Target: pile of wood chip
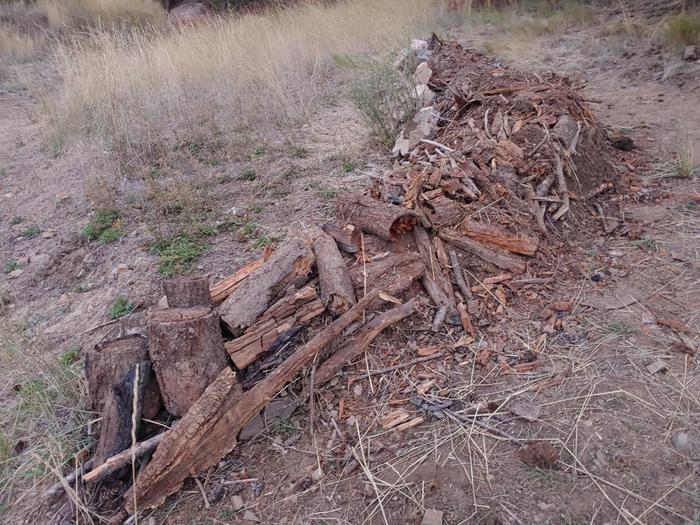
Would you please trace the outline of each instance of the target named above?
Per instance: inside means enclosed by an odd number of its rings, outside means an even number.
[[[210,287],[207,278],[183,278],[163,283],[168,307],[152,310],[145,336],[132,336],[100,344],[86,359],[91,409],[101,414],[100,439],[92,460],[84,465],[83,481],[131,480],[133,460],[139,477],[122,497],[123,510],[112,519],[115,524],[138,509],[156,508],[188,478],[213,467],[236,446],[238,433],[309,364],[313,370],[306,399],[365,351],[382,331],[419,311],[430,320],[422,330],[460,334],[457,345],[472,342],[485,317],[506,307],[506,296],[521,283],[537,284],[552,260],[549,238],[560,234],[561,224],[576,224],[577,214],[590,216],[589,201],[615,188],[613,154],[584,99],[563,76],[518,73],[453,42],[441,42],[435,37],[429,42],[415,41],[401,66],[415,68],[416,94],[425,105],[396,141],[394,169],[376,179],[366,192],[341,194],[337,200],[337,220],[302,232],[290,232],[277,248]],[[419,424],[402,412],[389,417],[388,427]],[[168,431],[146,422],[162,416],[180,418]],[[78,471],[51,490],[55,493],[74,484]]]

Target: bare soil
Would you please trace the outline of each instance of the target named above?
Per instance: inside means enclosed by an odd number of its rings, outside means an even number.
[[[620,193],[615,212],[622,225],[611,236],[594,227],[567,232],[567,242],[555,255],[558,262],[547,283],[507,289],[507,307],[480,330],[483,336],[465,352],[376,375],[367,372],[415,359],[418,348],[451,340],[453,333],[431,335],[429,308],[381,336],[361,361],[316,395],[316,428],[310,428],[307,404],[241,445],[201,481],[209,504],[193,481],[152,515],[156,523],[241,523],[246,509],[264,523],[420,523],[426,509],[443,510],[445,523],[651,523],[687,524],[700,522],[700,371],[688,343],[697,349],[700,326],[700,222],[697,179],[669,179],[643,186],[642,177],[690,144],[700,151],[700,72],[683,71],[663,53],[589,28],[532,40],[515,51],[504,51],[500,59],[516,68],[535,72],[551,69],[587,85],[583,93],[596,102],[598,120],[624,130],[637,146],[627,166],[631,185]],[[125,216],[127,235],[113,244],[91,244],[79,235],[93,206],[86,190],[97,178],[119,181],[121,193],[146,191],[118,173],[103,152],[76,147],[52,154],[33,115],[39,103],[33,88],[0,87],[0,226],[0,263],[19,261],[22,271],[18,277],[0,274],[0,283],[15,296],[8,318],[46,336],[59,354],[75,344],[85,349],[120,332],[137,330],[147,309],[161,297],[156,258],[144,248],[153,235],[153,222],[142,226],[135,213]],[[368,173],[387,163],[385,155],[369,142],[363,125],[351,107],[328,108],[306,130],[226,145],[219,150],[189,154],[168,162],[165,176],[194,175],[212,189],[205,196],[219,221],[252,215],[264,234],[280,235],[286,227],[318,222],[330,213],[334,190],[366,186]],[[217,236],[195,269],[215,279],[257,256],[260,248],[234,230]],[[501,438],[481,427],[422,410],[410,401],[417,390],[455,401],[454,409],[475,405],[493,414],[488,424],[498,428]],[[525,464],[518,443],[552,439],[560,456],[551,469]],[[382,430],[381,421],[387,410],[398,408],[426,421],[406,431]],[[105,325],[107,306],[121,293],[138,306],[125,322]],[[538,364],[504,373],[498,359],[516,355]],[[494,34],[488,27],[460,37],[465,44],[480,46]],[[47,510],[27,512],[27,523],[47,523]],[[539,411],[533,422],[517,416],[524,406]],[[255,169],[258,181],[237,180],[245,169]],[[43,232],[34,236],[23,235],[31,224]],[[652,374],[650,366],[660,359],[666,367]],[[552,305],[570,301],[571,308],[554,311]],[[284,394],[294,397],[300,383]],[[34,75],[31,85],[43,85]]]

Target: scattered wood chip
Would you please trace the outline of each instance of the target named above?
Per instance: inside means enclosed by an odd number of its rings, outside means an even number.
[[[427,393],[433,385],[435,382],[435,380],[429,380],[422,383],[416,387],[416,391],[419,395],[423,395]]]
[[[537,406],[525,401],[521,401],[512,404],[509,408],[510,412],[517,416],[522,418],[528,421],[534,421],[538,420],[541,413],[541,407]]]
[[[668,370],[668,365],[664,360],[658,359],[646,366],[649,373],[653,375]]]
[[[501,274],[483,279],[483,283],[486,284],[497,284],[503,282],[507,280],[512,279],[513,275],[510,273],[503,273]]]
[[[656,320],[657,324],[667,327],[678,332],[685,333],[689,333],[690,329],[687,325],[679,321],[669,318],[665,318],[657,317]]]
[[[421,348],[416,352],[420,356],[429,356],[434,354],[441,350],[444,347],[441,345],[431,345],[433,346],[429,346]]]
[[[438,510],[426,508],[424,516],[421,525],[443,525],[443,517],[444,513]]]
[[[552,303],[551,307],[556,311],[563,312],[567,312],[571,311],[574,305],[574,301],[571,300],[567,301],[556,301]]]
[[[405,423],[399,425],[395,427],[396,432],[397,431],[403,431],[410,428],[414,427],[424,422],[424,418],[420,417],[417,417]]]
[[[393,428],[403,423],[410,418],[410,414],[406,410],[402,409],[397,409],[389,412],[383,417],[381,425],[383,429],[388,429]]]
[[[383,301],[399,305],[403,303],[403,301],[391,295],[384,292],[380,292],[379,297]]]

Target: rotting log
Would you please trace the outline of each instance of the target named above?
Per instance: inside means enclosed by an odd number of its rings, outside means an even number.
[[[212,303],[216,305],[221,303],[237,289],[250,274],[256,270],[269,258],[272,253],[271,247],[266,247],[263,253],[262,257],[243,266],[225,278],[210,287],[210,294]]]
[[[127,510],[132,514],[135,510],[133,506],[135,499],[139,509],[154,508],[162,504],[166,497],[180,489],[186,479],[214,466],[235,447],[237,434],[256,414],[324,348],[340,336],[342,332],[369,307],[379,300],[382,291],[377,289],[371,291],[354,306],[295,352],[265,378],[240,396],[223,396],[221,408],[217,410],[215,416],[202,417],[198,410],[187,414],[165,437],[149,462],[140,474],[134,486],[124,496]],[[132,491],[136,490],[136,499]],[[204,405],[212,405],[207,401]],[[230,373],[225,369],[224,374]]]
[[[348,273],[346,264],[339,250],[335,240],[318,228],[316,227],[313,242],[313,250],[319,277],[321,302],[331,315],[337,316],[347,311],[356,301],[353,285]]]
[[[181,277],[170,279],[163,281],[163,290],[167,299],[168,306],[172,308],[182,308],[198,306],[211,306],[211,301],[210,290],[208,278],[203,276],[196,277]]]
[[[403,207],[378,201],[358,193],[341,194],[337,199],[337,206],[339,214],[346,221],[358,227],[363,231],[373,234],[387,241],[396,241],[404,234],[412,230],[418,222],[418,217],[416,213]]]
[[[359,228],[351,224],[343,224],[336,221],[331,221],[326,223],[322,226],[322,230],[333,238],[336,242],[339,249],[347,253],[352,254],[358,253],[361,248],[361,234]]]
[[[526,265],[523,260],[516,256],[511,255],[505,251],[492,249],[470,238],[459,234],[453,231],[441,230],[437,233],[443,240],[464,251],[478,257],[484,261],[511,272],[514,274],[523,274],[526,270]]]
[[[419,254],[412,252],[393,254],[377,261],[365,264],[359,264],[349,270],[349,275],[359,298],[366,290],[378,287],[388,291],[403,278],[414,280],[420,278],[425,272],[425,267]]]
[[[380,333],[388,327],[406,318],[414,313],[417,305],[416,299],[412,299],[405,303],[380,314],[360,329],[358,333],[352,336],[338,346],[326,361],[319,366],[315,374],[315,386],[319,387],[337,375],[348,364],[361,355]]]
[[[159,310],[152,313],[147,326],[151,357],[165,407],[168,412],[177,417],[182,416],[199,397],[207,387],[227,365],[226,357],[218,317],[207,307]]]
[[[520,235],[512,234],[497,226],[476,221],[465,221],[457,228],[459,232],[481,243],[494,245],[511,252],[530,256],[534,256],[538,247],[538,239],[524,234]]]
[[[274,299],[276,295],[296,280],[309,274],[314,260],[313,252],[305,241],[294,235],[288,234],[275,251],[260,267],[253,271],[237,289],[220,305],[219,312],[222,320],[234,336],[238,336],[247,328],[255,323],[257,319],[269,306]]]
[[[239,337],[224,344],[225,348],[237,368],[241,370],[253,363],[259,355],[271,349],[282,338],[292,330],[305,326],[314,318],[323,312],[324,308],[313,287],[305,287],[300,290],[281,299],[267,310],[254,325],[250,327]]]
[[[415,228],[413,234],[416,245],[426,267],[426,275],[435,281],[450,302],[450,307],[454,308],[454,291],[450,280],[446,270],[442,265],[438,257],[434,243],[432,243],[430,237],[425,229],[419,226]]]

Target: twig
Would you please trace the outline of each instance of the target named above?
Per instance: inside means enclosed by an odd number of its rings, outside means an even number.
[[[94,462],[94,458],[92,458],[82,464],[82,468],[78,469],[75,469],[64,477],[61,477],[60,480],[46,490],[44,494],[48,497],[54,496],[64,489],[64,482],[69,485],[76,481],[83,473],[92,469]]]
[[[565,179],[561,157],[557,154],[555,154],[555,167],[557,175],[558,186],[564,203],[553,216],[553,220],[559,220],[570,210],[570,202],[567,185]]]
[[[439,328],[444,321],[446,317],[448,309],[448,304],[443,304],[439,306],[439,307],[434,317],[431,328],[431,331],[435,333],[438,332]]]
[[[426,139],[420,139],[420,142],[438,147],[449,153],[452,153],[457,151],[453,149],[438,142],[432,140]]]
[[[194,476],[194,480],[196,484],[200,491],[204,501],[205,506],[205,510],[210,508],[210,504],[203,485],[197,476]]]
[[[428,356],[423,356],[404,363],[388,367],[372,370],[369,373],[369,375],[375,375],[389,372],[403,368],[409,367],[419,363],[439,358],[445,356],[448,352],[444,350]],[[364,376],[358,376],[358,380]]]
[[[461,268],[458,257],[454,249],[450,249],[449,254],[450,260],[455,278],[456,283],[463,295],[465,300],[469,300],[473,299],[473,295],[470,289],[468,284],[465,279],[464,274]]]
[[[136,428],[137,422],[139,398],[140,364],[137,362],[135,369],[135,374],[133,383],[132,398],[131,431],[131,445],[130,449],[131,453],[131,462],[132,484],[136,485],[136,456],[135,449],[137,442]],[[133,497],[135,524],[138,525],[138,511],[136,491],[133,491]]]
[[[461,422],[468,424],[475,424],[496,435],[509,441],[518,446],[522,443],[530,440],[527,439],[520,439],[507,432],[492,426],[479,419],[478,414],[468,417],[463,416],[448,409],[441,409],[445,414]]]
[[[131,461],[132,452],[138,456],[146,453],[156,448],[161,441],[167,436],[170,431],[166,431],[140,443],[135,446],[111,457],[102,464],[83,476],[84,481],[89,482],[93,482],[98,480],[110,473],[127,464]]]

